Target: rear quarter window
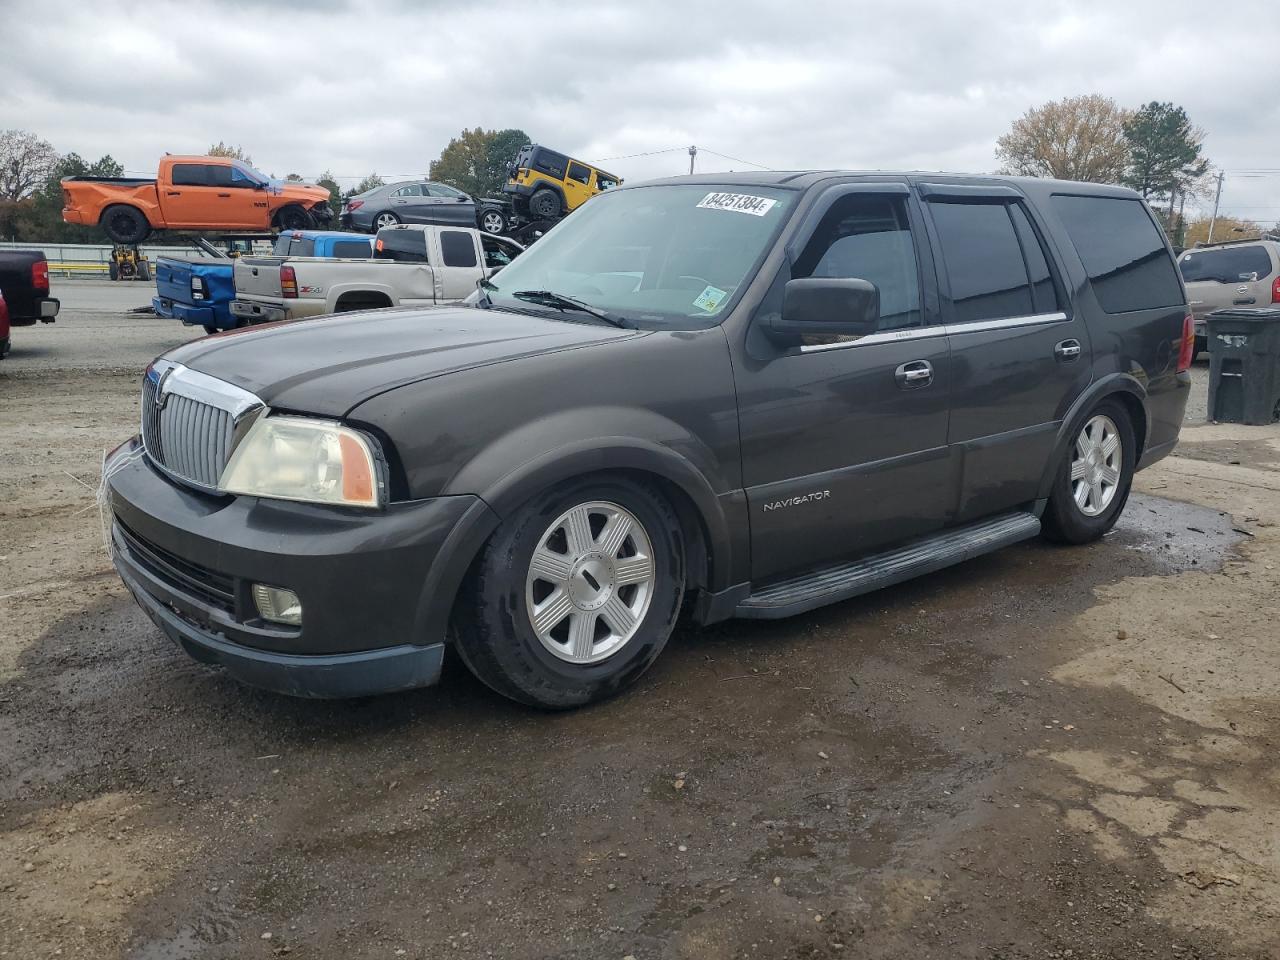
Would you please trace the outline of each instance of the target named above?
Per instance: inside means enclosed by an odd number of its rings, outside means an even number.
[[[1177,270],[1161,234],[1141,201],[1119,197],[1077,196],[1054,194],[1051,202],[1083,264],[1101,307],[1108,314],[1181,305],[1186,302]]]
[[[1243,246],[1239,247],[1187,251],[1178,262],[1185,282],[1213,281],[1225,283],[1251,282],[1269,277],[1273,270],[1270,256],[1266,248],[1259,246]]]

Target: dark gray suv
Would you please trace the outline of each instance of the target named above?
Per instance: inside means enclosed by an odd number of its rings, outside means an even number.
[[[1168,244],[1141,198],[1122,188],[1036,179],[813,172],[682,178],[617,189],[592,200],[459,307],[362,313],[265,327],[186,344],[154,362],[143,380],[142,433],[113,453],[107,467],[116,568],[141,605],[173,641],[247,682],[301,696],[352,696],[433,684],[449,647],[494,690],[526,703],[563,709],[613,694],[635,681],[660,653],[681,610],[696,622],[795,615],[1041,534],[1071,544],[1101,538],[1123,509],[1134,473],[1173,450],[1183,417],[1193,336],[1184,289]]]

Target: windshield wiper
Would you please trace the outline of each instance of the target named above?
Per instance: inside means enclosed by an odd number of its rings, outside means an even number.
[[[566,311],[578,311],[587,313],[616,327],[631,329],[635,326],[624,318],[612,315],[578,299],[546,290],[525,290],[512,293],[513,297],[525,301],[553,307]]]

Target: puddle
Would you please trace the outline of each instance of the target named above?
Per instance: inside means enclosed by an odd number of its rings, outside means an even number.
[[[1157,574],[1170,574],[1191,570],[1215,572],[1221,569],[1230,552],[1245,537],[1234,530],[1235,523],[1231,515],[1208,507],[1133,493],[1113,532],[1107,536],[1107,542],[1139,553],[1157,565]]]

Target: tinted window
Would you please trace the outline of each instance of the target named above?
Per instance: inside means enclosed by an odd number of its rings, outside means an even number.
[[[1081,259],[1103,310],[1110,313],[1180,305],[1185,302],[1174,264],[1164,244],[1162,235],[1140,201],[1120,198],[1053,195],[1052,203]]]
[[[399,197],[415,197],[422,196],[424,192],[423,186],[416,184],[401,187],[392,192],[392,196]]]
[[[920,325],[921,321],[919,283],[915,250],[907,219],[904,200],[893,198],[854,195],[839,199],[825,216],[793,268],[792,277],[856,278],[870,281],[878,288],[880,296],[880,328],[891,329]]]
[[[425,233],[420,230],[392,228],[379,231],[375,243],[374,258],[398,261],[423,263],[428,262],[425,243]]]
[[[187,186],[202,186],[209,185],[209,180],[206,172],[207,168],[204,164],[174,164],[171,171],[171,181],[174,185]]]
[[[1061,307],[1042,244],[1021,204],[1010,204],[1008,209],[1023,250],[1025,263],[1031,284],[1034,304],[1037,313],[1053,313],[1059,311]]]
[[[233,172],[231,166],[209,165],[206,169],[209,185],[220,187],[229,187],[233,185]]]
[[[936,202],[928,204],[938,233],[957,323],[1031,315],[1036,312],[1023,256],[1007,206],[1001,203],[963,203]]]
[[[309,257],[314,255],[314,243],[312,239],[287,235],[281,235],[276,240],[272,252],[274,256],[290,256]]]
[[[591,173],[590,169],[583,165],[576,162],[570,162],[568,169],[568,178],[581,183],[585,185],[589,182]]]
[[[1185,281],[1216,281],[1220,283],[1250,282],[1267,278],[1272,272],[1271,258],[1263,246],[1242,246],[1230,248],[1195,250],[1184,253],[1179,265]]]
[[[454,267],[473,267],[477,265],[477,260],[474,241],[471,234],[458,231],[441,231],[440,238],[442,257],[445,266]]]
[[[331,255],[336,258],[343,258],[366,259],[370,257],[371,251],[371,245],[369,241],[355,240],[338,240],[333,243]]]
[[[545,148],[538,148],[534,152],[530,162],[533,169],[546,173],[556,179],[564,179],[567,165],[569,161],[567,157]]]

